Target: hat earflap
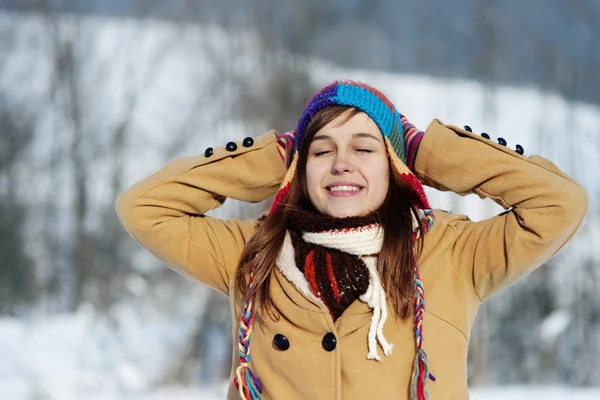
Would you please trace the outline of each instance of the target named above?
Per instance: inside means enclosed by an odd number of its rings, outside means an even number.
[[[275,197],[270,211],[269,216],[273,215],[279,208],[283,200],[287,195],[289,191],[292,182],[295,176],[298,162],[298,151],[296,151],[293,156],[292,160],[284,178],[280,186],[280,188]]]

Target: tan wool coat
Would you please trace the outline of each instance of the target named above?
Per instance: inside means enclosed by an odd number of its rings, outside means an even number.
[[[426,310],[423,321],[424,345],[431,371],[437,380],[428,384],[430,399],[467,399],[467,348],[472,324],[479,304],[532,271],[557,253],[572,237],[584,219],[588,204],[586,193],[579,184],[549,161],[539,156],[528,157],[465,130],[434,120],[426,131],[419,148],[415,164],[416,176],[427,186],[464,195],[471,193],[492,199],[507,210],[492,218],[478,222],[470,221],[466,216],[435,209],[435,223],[424,237],[424,248],[418,263],[425,292]],[[205,212],[220,206],[228,197],[247,202],[263,201],[277,191],[286,171],[278,152],[275,131],[256,137],[250,147],[239,144],[234,152],[218,147],[209,158],[202,155],[178,159],[126,190],[117,200],[118,214],[124,226],[137,241],[166,265],[230,296],[234,347],[233,368],[238,367],[237,338],[241,305],[233,301],[235,273],[242,250],[257,229],[257,220],[222,220],[205,216]],[[367,340],[371,311],[365,302],[357,300],[334,323],[326,308],[305,296],[275,268],[271,288],[275,305],[282,315],[277,322],[259,314],[255,319],[251,343],[252,369],[261,380],[265,399],[303,400],[408,399],[415,348],[412,319],[404,323],[391,316],[385,324],[384,335],[394,346],[392,354],[379,360],[367,360]],[[326,351],[321,343],[327,333],[334,334],[338,344],[333,351]],[[272,342],[277,333],[289,339],[289,349],[280,351]],[[230,382],[228,399],[238,399],[237,393]]]

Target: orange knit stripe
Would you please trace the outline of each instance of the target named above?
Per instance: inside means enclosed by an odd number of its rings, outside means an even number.
[[[334,273],[333,268],[331,254],[327,253],[326,257],[327,269],[328,276],[331,283],[331,286],[335,297],[337,302],[340,303],[341,300],[340,295],[339,289],[337,284],[337,280]]]
[[[306,258],[305,267],[305,275],[310,285],[313,292],[316,296],[320,298],[320,292],[316,281],[316,277],[314,261],[314,250],[311,250],[308,254]]]

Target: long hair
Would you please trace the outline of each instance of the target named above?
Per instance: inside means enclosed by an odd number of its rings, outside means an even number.
[[[296,178],[292,180],[288,194],[283,200],[279,209],[260,223],[255,234],[247,244],[240,259],[236,275],[237,296],[242,297],[242,303],[248,299],[254,297],[260,310],[269,314],[272,318],[277,319],[270,291],[270,280],[285,237],[288,211],[296,209],[316,211],[309,198],[306,177],[306,169],[308,150],[313,137],[319,130],[346,112],[345,118],[340,121],[339,127],[362,111],[352,107],[335,105],[327,107],[317,112],[309,124],[299,148]],[[417,251],[416,258],[421,251],[424,227],[413,204],[418,201],[417,194],[406,185],[401,185],[397,183],[390,168],[389,178],[390,182],[388,192],[382,205],[375,213],[384,230],[384,237],[381,251],[378,258],[378,268],[384,289],[389,296],[397,317],[404,320],[410,316],[413,308],[413,251]],[[419,242],[414,244],[413,233],[413,216],[418,221],[421,232]],[[258,265],[253,286],[248,290],[248,278],[254,265]]]

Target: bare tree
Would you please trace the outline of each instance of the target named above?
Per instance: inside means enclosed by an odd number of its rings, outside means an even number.
[[[18,170],[21,166],[32,137],[31,131],[27,124],[18,121],[18,117],[8,109],[0,96],[0,243],[0,258],[1,262],[0,273],[0,314],[16,315],[20,309],[34,304],[38,295],[37,278],[34,264],[26,252],[23,238],[26,219],[25,209],[17,191],[20,178]]]

